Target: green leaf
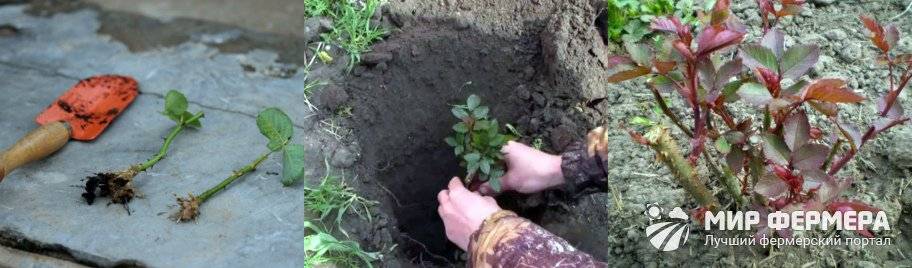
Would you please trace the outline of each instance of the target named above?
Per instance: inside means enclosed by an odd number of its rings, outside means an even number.
[[[632,60],[638,64],[636,65],[647,67],[651,67],[652,58],[652,54],[648,46],[644,45],[646,44],[635,43],[631,41],[627,41],[624,45]]]
[[[762,46],[757,44],[750,44],[742,46],[742,51],[745,57],[743,56],[744,64],[751,68],[752,70],[760,66],[764,67],[771,70],[778,70],[778,62],[776,57],[773,51],[768,48]]]
[[[634,117],[630,119],[630,124],[639,126],[644,127],[650,127],[657,123],[645,117],[639,116],[634,116]]]
[[[750,104],[757,106],[763,106],[769,103],[772,99],[772,97],[768,90],[763,85],[756,83],[745,83],[738,89],[737,94],[739,97]]]
[[[766,158],[767,159],[777,164],[785,166],[789,165],[789,160],[791,152],[790,151],[785,143],[782,138],[775,135],[768,133],[762,134],[763,142],[762,146],[763,148],[763,152]]]
[[[183,94],[178,91],[174,90],[170,90],[165,97],[165,109],[164,114],[177,123],[181,123],[181,116],[185,114],[187,110],[188,106],[188,102],[186,98]]]
[[[480,106],[473,110],[473,116],[477,119],[482,119],[487,118],[489,110],[490,109],[486,106]]]
[[[501,184],[500,177],[493,177],[493,176],[488,180],[488,184],[492,189],[492,190],[499,193],[502,189],[501,188]]]
[[[464,146],[458,145],[456,147],[455,145],[454,151],[455,155],[461,155],[464,151]]]
[[[258,115],[257,120],[257,124],[261,133],[269,140],[267,147],[273,151],[277,151],[283,147],[291,138],[293,134],[293,124],[291,120],[284,112],[277,108],[267,108]]]
[[[305,148],[303,145],[295,144],[291,144],[284,147],[283,156],[283,175],[282,182],[284,186],[289,186],[304,177],[305,171]]]
[[[201,128],[202,126],[200,121],[200,117],[201,118],[205,116],[204,114],[198,118],[191,120],[189,120],[195,116],[195,115],[185,111],[183,115],[181,120],[183,120],[186,125],[196,128]]]
[[[469,115],[467,111],[464,108],[457,106],[451,109],[452,114],[456,117],[460,119],[464,119],[468,117]]]
[[[797,45],[789,48],[782,57],[782,64],[781,68],[783,77],[786,78],[796,79],[802,76],[817,63],[819,56],[819,48],[815,45]]]
[[[744,83],[740,80],[736,80],[731,82],[730,82],[723,87],[722,92],[725,102],[729,103],[734,102],[740,99],[736,93]]]
[[[444,140],[448,145],[452,146],[456,146],[457,144],[456,139],[453,137],[448,137]]]
[[[716,149],[721,153],[724,154],[728,154],[731,150],[731,146],[727,141],[726,139],[722,138],[716,140],[715,145]]]
[[[490,159],[484,158],[486,159],[481,160],[480,163],[480,169],[482,173],[486,174],[490,174],[491,170],[491,165],[493,161]]]
[[[478,96],[473,94],[474,95],[470,95],[467,100],[467,106],[469,110],[473,110],[479,106],[481,101],[479,97]]]
[[[465,160],[470,163],[474,162],[478,162],[480,160],[481,156],[479,153],[470,153],[463,156],[464,160]]]
[[[463,122],[459,122],[452,127],[455,132],[463,134],[468,132],[468,128],[466,124]],[[477,123],[476,126],[477,128]]]

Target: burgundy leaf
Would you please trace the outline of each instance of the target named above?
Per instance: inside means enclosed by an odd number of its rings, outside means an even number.
[[[666,17],[656,17],[651,23],[651,29],[658,31],[674,34],[678,34],[683,26],[678,18],[671,16]]]
[[[607,69],[611,69],[619,65],[631,64],[633,63],[632,59],[626,56],[611,56],[608,58],[607,65]]]
[[[761,67],[757,67],[759,68],[754,69],[754,73],[758,80],[763,83],[766,88],[768,88],[771,93],[774,93],[780,91],[780,78],[774,71]]]
[[[733,173],[737,174],[743,169],[745,154],[741,149],[735,148],[728,153],[725,157],[726,162],[727,166],[731,169]]]
[[[891,25],[886,26],[884,34],[885,35],[884,37],[887,44],[890,48],[896,47],[897,44],[900,38],[900,33],[897,27],[896,26],[891,24]]]
[[[870,38],[872,42],[876,46],[884,53],[889,52],[890,46],[886,38],[886,34],[884,29],[877,21],[872,18],[865,16],[860,16],[864,26],[868,29],[871,34]]]
[[[616,83],[636,78],[650,73],[650,69],[644,67],[636,66],[631,69],[617,72],[612,75],[608,78],[608,83]]]
[[[808,102],[811,106],[813,108],[819,112],[824,114],[825,115],[830,117],[834,117],[837,116],[838,110],[838,108],[836,104],[827,102],[822,102],[812,100]]]
[[[730,15],[730,0],[717,0],[712,10],[711,17],[711,23],[710,25],[714,26],[718,26],[727,20]]]
[[[875,129],[875,133],[880,133],[890,128],[903,123],[909,120],[909,118],[901,117],[897,118],[879,118],[879,119],[875,121],[874,125]]]
[[[800,13],[801,9],[801,6],[792,4],[785,4],[785,1],[783,1],[781,8],[774,14],[778,17],[783,17],[793,15]]]
[[[899,118],[904,116],[904,111],[902,107],[900,102],[894,101],[890,108],[890,110],[886,112],[886,117],[894,119]],[[878,111],[882,112],[885,108],[886,103],[885,102],[886,95],[882,97],[877,99],[876,103]]]
[[[761,40],[761,45],[771,50],[777,58],[781,58],[784,51],[784,33],[780,30],[776,28],[773,28],[764,35]]]
[[[770,173],[769,173],[758,180],[754,186],[754,191],[759,194],[767,198],[771,199],[775,199],[782,196],[787,193],[789,187],[785,182],[774,175]]]
[[[757,0],[757,2],[760,8],[764,13],[769,14],[775,14],[776,12],[775,8],[771,0]]]
[[[724,86],[732,78],[740,73],[742,69],[742,60],[739,58],[737,58],[727,62],[720,67],[716,73],[716,84],[715,88],[720,88]]]
[[[802,109],[788,117],[784,123],[783,132],[784,141],[790,150],[794,151],[806,144],[810,138],[810,125],[806,114]]]
[[[782,57],[780,64],[781,71],[784,78],[796,79],[801,77],[817,63],[819,56],[819,49],[816,45],[810,44],[812,45],[797,45],[789,48]]]
[[[815,191],[819,194],[821,189],[828,187],[835,187],[837,186],[834,179],[821,169],[807,169],[799,171],[804,178],[804,188],[810,191]]]
[[[882,210],[876,208],[864,203],[857,201],[847,200],[849,201],[836,201],[832,202],[827,205],[827,209],[830,213],[834,213],[840,211],[844,213],[848,211],[868,211],[876,213]],[[866,237],[873,237],[873,234],[869,231],[863,228],[855,231],[857,233]]]
[[[696,58],[692,52],[691,52],[690,48],[687,44],[680,40],[674,40],[676,41],[672,44],[676,51],[677,51],[685,58],[689,60],[695,60]]]
[[[696,54],[699,56],[705,56],[715,51],[741,42],[745,33],[733,31],[722,27],[708,27],[703,30],[698,37],[698,49]]]
[[[677,63],[674,61],[663,61],[653,60],[652,64],[655,72],[659,74],[666,74],[673,70],[676,66]]]
[[[816,100],[835,103],[855,103],[863,101],[864,97],[858,95],[845,87],[845,81],[838,79],[820,79],[815,81],[805,89],[802,95],[802,99],[807,100]]]
[[[842,122],[841,118],[837,118],[837,127],[843,135],[844,137],[848,138],[854,150],[856,150],[860,148],[863,142],[862,138],[862,134],[857,127],[853,124],[845,122]]]
[[[801,170],[820,170],[830,151],[830,149],[827,145],[809,143],[802,146],[793,152],[791,161],[794,167]]]

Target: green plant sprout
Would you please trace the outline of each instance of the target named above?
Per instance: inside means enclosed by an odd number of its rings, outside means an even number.
[[[332,264],[338,267],[367,267],[372,268],[372,262],[381,260],[383,256],[381,252],[368,252],[361,248],[357,242],[349,240],[341,240],[310,222],[305,220],[304,225],[305,231],[309,230],[311,233],[304,237],[305,267],[313,267],[323,264]]]
[[[123,204],[126,209],[128,203],[132,200],[137,192],[132,181],[138,174],[148,170],[164,158],[175,138],[187,127],[198,128],[202,127],[200,119],[205,116],[203,112],[192,113],[188,112],[188,101],[183,94],[175,90],[171,90],[166,94],[163,114],[172,120],[177,124],[166,137],[158,153],[145,162],[131,166],[123,170],[114,172],[99,173],[87,178],[85,186],[85,191],[82,196],[90,206],[97,197],[110,197],[112,203]]]
[[[373,221],[368,207],[377,203],[367,199],[357,194],[352,188],[345,184],[343,176],[338,176],[333,173],[329,164],[328,160],[324,160],[326,172],[319,185],[315,187],[304,187],[305,197],[305,209],[318,214],[321,221],[335,213],[334,224],[339,227],[342,232],[347,235],[341,227],[342,219],[346,212],[351,211],[361,217],[366,217],[369,222]]]
[[[456,132],[451,136],[446,138],[445,142],[454,148],[454,152],[460,158],[460,165],[467,169],[467,173],[464,179],[470,189],[474,190],[487,181],[494,191],[500,192],[500,178],[505,174],[504,157],[500,149],[513,137],[502,133],[497,120],[488,118],[489,107],[480,105],[481,99],[475,94],[469,96],[465,105],[455,105],[452,109],[452,114],[461,120],[451,128]]]
[[[700,22],[696,15],[698,7],[696,10],[694,0],[607,0],[606,7],[607,18],[606,27],[608,37],[614,42],[637,42],[654,32],[650,27],[650,22],[657,17],[671,15],[675,15],[681,19],[684,24],[696,25]],[[712,7],[712,3],[708,3],[704,6]],[[702,10],[708,10],[708,8],[702,8]]]
[[[177,202],[181,209],[171,217],[178,222],[188,221],[196,218],[199,214],[200,205],[238,179],[253,171],[272,154],[279,151],[283,151],[283,167],[282,182],[284,186],[290,186],[303,177],[305,173],[304,166],[305,149],[303,145],[291,143],[294,127],[292,121],[284,112],[277,108],[267,108],[258,115],[257,124],[260,131],[269,141],[267,145],[268,151],[249,164],[234,172],[220,183],[197,196],[189,193],[187,198],[177,198]]]
[[[361,54],[367,51],[372,43],[379,40],[387,33],[381,26],[371,25],[371,21],[378,8],[384,3],[380,0],[349,1],[335,0],[307,0],[305,4],[305,14],[310,17],[324,16],[333,19],[333,30],[326,34],[322,35],[324,42],[336,44],[348,52],[350,59],[348,68],[350,69],[361,60]],[[332,59],[328,54],[319,54],[321,60],[325,62]]]

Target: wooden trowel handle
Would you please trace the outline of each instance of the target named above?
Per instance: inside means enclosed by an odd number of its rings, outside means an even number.
[[[7,150],[0,154],[0,182],[2,182],[3,178],[17,168],[28,163],[45,158],[62,148],[69,140],[71,136],[71,131],[67,123],[58,121],[41,126],[29,133]]]

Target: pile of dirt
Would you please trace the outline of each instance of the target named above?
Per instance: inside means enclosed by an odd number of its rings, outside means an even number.
[[[649,115],[653,96],[638,81],[612,85],[607,83],[606,57],[619,51],[617,45],[605,42],[596,24],[602,1],[558,1],[538,0],[531,3],[507,1],[404,1],[391,3],[383,12],[383,20],[390,20],[392,34],[364,56],[364,62],[346,75],[338,63],[313,70],[333,85],[324,88],[329,94],[330,109],[350,106],[353,116],[345,122],[356,131],[353,142],[360,151],[357,188],[369,198],[381,201],[379,221],[352,221],[346,228],[368,248],[378,250],[399,244],[384,264],[388,267],[448,265],[466,257],[447,240],[436,210],[435,196],[452,176],[460,176],[462,171],[450,148],[442,141],[451,131],[450,105],[462,102],[470,93],[479,95],[494,117],[517,126],[525,136],[520,141],[543,140],[546,151],[557,152],[595,126],[610,127],[610,191],[571,201],[541,196],[510,196],[499,198],[500,205],[512,208],[597,258],[619,266],[713,265],[720,262],[732,265],[777,265],[814,262],[828,266],[841,263],[890,265],[910,262],[901,252],[910,250],[909,235],[901,231],[912,226],[909,215],[912,204],[912,189],[898,190],[909,177],[909,165],[894,162],[911,149],[880,150],[907,134],[890,133],[867,148],[844,175],[858,178],[849,196],[872,203],[888,212],[893,230],[879,235],[893,237],[894,247],[857,250],[845,246],[822,248],[785,247],[776,249],[744,247],[718,248],[703,245],[704,231],[694,230],[683,250],[660,253],[648,243],[643,230],[649,223],[642,213],[646,204],[655,203],[665,207],[695,208],[695,204],[673,180],[668,170],[655,162],[652,152],[632,141],[620,125],[635,115]],[[844,2],[810,5],[799,17],[783,21],[788,33],[787,44],[816,42],[822,45],[824,55],[814,75],[849,78],[850,84],[872,97],[883,93],[883,70],[870,70],[870,64],[858,63],[874,58],[855,16],[864,12],[887,18],[902,10],[901,1],[854,4]],[[750,25],[760,25],[753,1],[735,1],[735,14]],[[848,108],[849,114],[867,113],[870,106]],[[843,50],[846,45],[858,54],[848,56]],[[748,38],[756,38],[759,28],[754,27]],[[908,18],[902,18],[899,25],[910,25]],[[901,27],[907,37],[912,27]],[[909,37],[900,42],[909,49]]]

